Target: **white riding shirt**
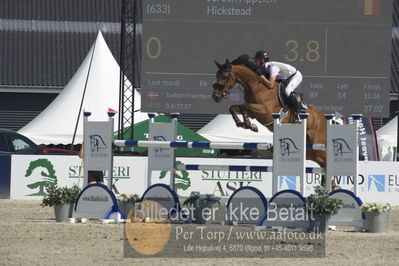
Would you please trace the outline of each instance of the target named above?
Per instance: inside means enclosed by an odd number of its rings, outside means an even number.
[[[291,92],[295,90],[300,84],[302,81],[302,74],[294,67],[288,64],[273,61],[271,62],[266,62],[265,66],[266,72],[268,72],[270,77],[276,76],[276,80],[281,80],[290,79],[288,84],[285,89],[286,95],[289,96]]]

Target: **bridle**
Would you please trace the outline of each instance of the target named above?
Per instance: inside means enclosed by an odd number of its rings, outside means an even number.
[[[217,94],[222,95],[223,98],[228,95],[230,94],[231,89],[227,89],[227,83],[231,78],[231,70],[229,71],[223,71],[229,74],[225,77],[223,77],[224,81],[224,83],[222,84],[216,83],[214,86],[215,92],[213,93]],[[237,79],[236,82],[237,83],[240,85],[240,90],[243,91],[245,90],[245,84],[250,80],[249,78],[245,80],[241,80]],[[258,82],[255,87],[260,85],[262,82],[260,77],[258,75]],[[252,88],[251,88],[249,89],[254,89]]]
[[[230,89],[227,88],[227,84],[228,82],[231,78],[231,71],[227,71],[228,75],[225,77],[223,77],[224,81],[224,83],[222,84],[217,83],[215,84],[214,85],[215,92],[214,93],[222,95],[223,98],[229,94],[230,94]]]

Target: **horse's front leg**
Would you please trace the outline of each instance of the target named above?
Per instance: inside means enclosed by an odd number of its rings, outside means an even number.
[[[250,129],[255,132],[258,132],[258,129],[256,125],[251,123],[251,122],[249,119],[247,112],[247,107],[244,105],[235,105],[230,107],[230,112],[232,115],[234,120],[235,120],[237,127],[242,127],[246,129]],[[241,113],[243,117],[243,122],[238,118],[237,113]]]
[[[241,113],[241,109],[239,105],[232,105],[229,110],[231,115],[232,115],[232,117],[234,121],[235,122],[237,127],[243,127],[244,129],[244,124],[239,118],[237,114],[237,113]]]
[[[246,106],[245,105],[241,105],[240,107],[241,109],[241,113],[243,117],[245,128],[251,129],[252,131],[257,132],[258,132],[258,129],[256,125],[251,123],[251,122],[248,115],[248,110]]]

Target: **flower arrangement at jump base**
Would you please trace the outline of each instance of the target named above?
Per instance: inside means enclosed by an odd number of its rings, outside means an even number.
[[[367,231],[371,233],[380,233],[387,232],[389,228],[389,221],[390,211],[391,207],[389,203],[384,203],[368,202],[361,205],[361,211],[365,213],[366,219],[366,221]]]
[[[127,194],[123,193],[119,195],[117,199],[118,199],[118,203],[120,210],[124,213],[126,217],[128,217],[131,209],[134,208],[134,203],[140,201],[140,198],[138,194]]]
[[[305,202],[305,205],[310,214],[309,218],[310,226],[310,231],[317,230],[321,233],[327,232],[328,228],[328,224],[331,216],[337,214],[343,205],[343,201],[340,199],[330,197],[326,188],[322,186],[316,186],[314,193],[308,196]]]
[[[203,194],[195,193],[191,193],[190,197],[185,200],[183,204],[184,205],[198,204],[215,203],[220,203],[220,198],[210,194]]]
[[[389,203],[380,203],[372,202],[369,202],[362,204],[361,209],[362,212],[385,212],[390,211],[391,207]]]
[[[220,206],[220,202],[221,198],[210,194],[201,194],[198,192],[191,192],[190,196],[184,201],[183,206],[190,206],[194,208],[193,217],[190,217],[192,222],[200,224],[210,224],[217,218],[213,216],[215,213],[213,210],[217,204],[216,210],[218,210]]]
[[[118,196],[118,201],[123,202],[127,202],[132,203],[136,202],[140,200],[140,196],[139,198],[138,194],[125,194],[123,193]]]
[[[46,195],[43,197],[41,205],[43,207],[47,206],[54,207],[55,214],[57,222],[65,222],[71,217],[74,203],[78,196],[80,192],[80,187],[76,184],[69,188],[65,186],[66,187],[59,187],[55,184],[51,183],[45,186],[46,191]]]

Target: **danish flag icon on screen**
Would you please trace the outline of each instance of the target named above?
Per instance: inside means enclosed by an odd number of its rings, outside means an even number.
[[[364,0],[364,15],[380,15],[381,5],[381,0]]]

